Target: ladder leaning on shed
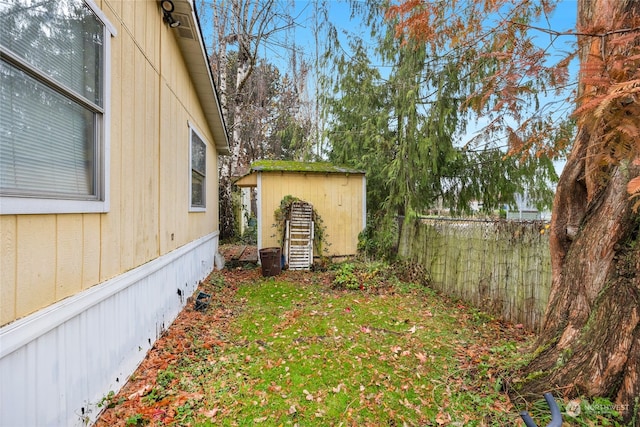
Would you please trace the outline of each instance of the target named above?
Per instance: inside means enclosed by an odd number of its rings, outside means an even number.
[[[291,270],[309,270],[313,262],[313,254],[314,224],[312,216],[313,208],[311,204],[304,202],[293,202],[290,211],[290,217],[286,224],[286,229],[285,256],[288,262],[288,268]]]

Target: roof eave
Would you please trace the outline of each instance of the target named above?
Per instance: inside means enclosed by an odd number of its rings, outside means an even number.
[[[212,132],[218,153],[225,155],[230,155],[228,135],[219,99],[208,58],[195,6],[192,0],[173,0],[175,7],[173,15],[178,16],[182,15],[189,17],[183,25],[174,29],[177,40],[199,100],[202,106],[205,117]]]

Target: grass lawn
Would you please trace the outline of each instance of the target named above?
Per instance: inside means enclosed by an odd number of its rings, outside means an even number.
[[[357,272],[343,268],[323,273],[285,272],[274,278],[262,278],[259,270],[226,270],[214,273],[199,288],[213,297],[205,311],[195,311],[193,302],[188,305],[168,331],[160,339],[120,393],[106,395],[101,404],[105,409],[97,425],[287,426],[439,426],[522,426],[518,412],[502,389],[503,373],[525,362],[533,336],[522,329],[496,320],[478,310],[436,295],[427,288],[402,282],[380,265]],[[541,426],[549,420],[538,418],[543,412],[542,404],[539,411],[529,407]]]

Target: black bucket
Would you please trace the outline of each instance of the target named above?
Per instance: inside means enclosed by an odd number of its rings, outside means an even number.
[[[278,247],[271,248],[264,248],[259,250],[262,273],[263,277],[274,276],[280,274],[281,270],[281,249]]]

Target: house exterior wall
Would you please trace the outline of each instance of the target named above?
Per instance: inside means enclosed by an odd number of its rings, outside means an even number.
[[[0,377],[0,401],[7,410],[0,411],[0,425],[85,425],[98,415],[97,403],[107,392],[120,389],[164,328],[168,328],[199,283],[213,268],[214,256],[218,248],[218,162],[213,136],[173,31],[163,21],[157,0],[92,0],[118,33],[110,39],[110,89],[106,94],[110,103],[108,166],[109,210],[103,213],[23,214],[0,215]],[[190,211],[190,131],[193,127],[207,144],[206,210]]]
[[[111,40],[111,105],[110,148],[110,209],[108,213],[21,215],[0,215],[2,267],[0,273],[0,325],[4,325],[134,268],[218,229],[217,182],[217,158],[212,137],[172,32],[162,21],[158,4],[155,0],[139,1],[105,1],[97,3],[118,32]],[[189,125],[193,126],[207,141],[207,208],[205,212],[189,212],[189,188],[191,176],[189,161]]]
[[[262,172],[258,172],[259,212],[259,244],[259,248],[279,246],[279,241],[276,233],[274,213],[279,207],[282,199],[289,194],[312,204],[321,218],[326,232],[328,245],[323,246],[327,250],[321,255],[334,256],[345,256],[357,254],[358,234],[365,228],[365,178],[364,174],[316,173]]]

